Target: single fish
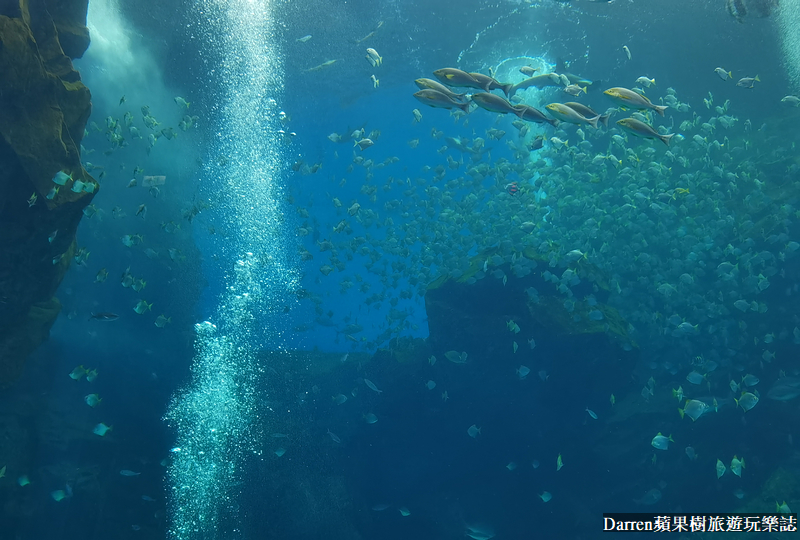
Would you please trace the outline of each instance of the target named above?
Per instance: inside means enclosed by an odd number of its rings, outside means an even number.
[[[709,405],[702,401],[698,400],[687,400],[684,409],[678,409],[682,419],[686,414],[695,422],[699,417],[708,412],[711,408]]]
[[[637,136],[649,139],[659,139],[666,145],[669,147],[670,141],[675,133],[663,135],[659,133],[650,125],[634,118],[626,118],[617,121],[616,124],[622,128],[623,130],[636,136]]]
[[[428,89],[436,91],[446,95],[454,101],[459,101],[465,99],[466,94],[459,94],[454,92],[444,85],[431,79],[425,78],[419,78],[415,80],[415,84],[422,90]]]
[[[108,312],[104,312],[96,313],[92,312],[90,316],[89,321],[93,320],[104,321],[113,321],[119,319],[119,315],[114,313]]]
[[[731,472],[737,476],[741,477],[742,470],[745,466],[744,458],[739,459],[735,454],[731,462],[730,468]]]
[[[723,68],[722,67],[718,67],[714,69],[714,71],[723,81],[727,80],[732,77],[732,73],[731,71],[727,71]]]
[[[488,92],[492,90],[499,89],[508,97],[510,91],[514,85],[510,83],[500,83],[492,77],[477,73],[471,73],[468,74],[471,76]]]
[[[69,375],[73,380],[80,380],[87,372],[87,371],[82,364],[72,370]]]
[[[469,113],[469,103],[463,103],[454,99],[443,93],[436,90],[428,89],[424,89],[413,94],[414,97],[422,103],[431,107],[450,109],[457,108],[461,110],[465,113]]]
[[[770,399],[780,401],[788,401],[800,396],[800,377],[784,377],[775,382],[767,393],[767,397]]]
[[[625,108],[640,110],[651,109],[656,111],[659,115],[664,116],[664,111],[669,107],[655,105],[646,97],[632,90],[620,87],[615,87],[604,91],[604,94],[620,105]]]
[[[523,104],[515,106],[516,114],[523,120],[538,123],[548,123],[554,127],[558,126],[559,121],[550,118],[537,109],[528,105]]]
[[[751,89],[754,87],[755,82],[761,82],[759,76],[757,75],[751,78],[747,77],[740,79],[736,84],[737,87],[741,87]]]
[[[584,87],[574,84],[570,84],[563,89],[563,92],[567,94],[575,97],[579,96],[581,92],[587,93],[587,87],[583,86]]]
[[[599,120],[599,115],[592,118],[587,118],[571,108],[561,103],[552,103],[545,106],[548,112],[555,118],[561,121],[578,125],[583,124],[587,124],[597,129],[597,123]]]
[[[120,471],[120,475],[128,477],[132,477],[141,475],[141,473],[132,471],[130,470],[124,469]]]
[[[142,314],[149,310],[152,310],[152,303],[148,303],[143,300],[139,300],[134,308],[133,308],[136,313],[141,315]]]
[[[307,69],[306,72],[314,72],[319,71],[336,63],[338,59],[332,59],[334,60],[329,60],[311,68]]]
[[[63,171],[58,171],[55,175],[52,180],[56,184],[60,186],[65,185],[70,180],[72,180],[72,174],[67,174]]]
[[[507,95],[510,98],[514,96],[517,91],[526,89],[531,87],[540,88],[551,86],[561,86],[561,81],[559,75],[552,73],[547,74],[543,74],[531,76],[528,78],[512,86]]]
[[[722,461],[718,459],[715,466],[716,474],[718,479],[722,477],[725,473],[727,469],[723,462]]]
[[[521,117],[521,111],[504,98],[500,96],[486,92],[472,94],[471,100],[478,106],[488,111],[502,114],[511,113]]]
[[[593,110],[592,108],[577,102],[567,102],[563,104],[587,118],[599,117],[599,123],[600,123],[607,127],[610,114],[604,114],[602,115]]]
[[[668,450],[669,443],[674,441],[671,436],[665,437],[660,432],[652,439],[651,444],[654,448],[661,450]]]
[[[738,406],[742,407],[742,409],[746,412],[750,410],[755,407],[759,400],[757,396],[749,392],[743,392],[740,398],[734,400]]]
[[[365,378],[364,381],[367,387],[377,393],[382,393],[382,390],[379,390],[373,382],[368,379]]]
[[[482,84],[475,79],[471,74],[455,68],[444,68],[434,71],[433,73],[436,78],[443,83],[452,87],[466,87],[478,89],[487,92],[489,91],[485,84]]]
[[[97,435],[102,437],[106,435],[108,431],[112,430],[112,426],[108,426],[103,423],[98,423],[93,429],[93,433]]]
[[[377,51],[373,48],[367,48],[367,53],[365,57],[370,64],[374,67],[378,67],[382,65],[382,58]]]

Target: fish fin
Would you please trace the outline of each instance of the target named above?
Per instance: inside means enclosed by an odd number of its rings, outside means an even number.
[[[507,83],[505,84],[501,84],[499,88],[503,91],[507,98],[509,98],[514,94],[510,94],[510,93],[513,89],[515,85],[511,83]]]
[[[673,132],[672,134],[662,135],[659,136],[659,139],[663,142],[669,147],[671,138],[675,135]]]
[[[730,78],[734,77],[732,75],[732,71],[728,71],[728,77]]]
[[[611,115],[609,114],[605,114],[600,116],[599,120],[606,128],[608,125],[608,120]]]
[[[656,111],[663,117],[665,116],[665,115],[664,111],[669,107],[665,106],[662,106],[654,105]]]
[[[587,119],[587,120],[592,127],[596,129],[598,128],[598,124],[597,126],[598,121],[600,118],[600,116],[599,115],[589,119]]]
[[[760,82],[761,82],[761,81],[758,75],[757,74],[754,78],[755,81]]]

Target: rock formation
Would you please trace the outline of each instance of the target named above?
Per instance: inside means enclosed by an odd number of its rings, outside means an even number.
[[[88,0],[0,0],[0,152],[0,305],[0,388],[7,386],[18,377],[28,356],[46,337],[62,306],[54,295],[70,264],[75,246],[75,233],[84,209],[95,194],[71,190],[75,180],[96,184],[80,164],[80,144],[91,109],[91,95],[72,64],[72,59],[82,56],[90,43],[86,23]],[[55,186],[52,179],[61,170],[73,177],[51,200],[47,196]],[[50,236],[57,230],[57,236],[50,242]]]

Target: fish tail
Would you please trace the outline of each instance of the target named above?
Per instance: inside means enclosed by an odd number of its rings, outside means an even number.
[[[603,114],[605,115],[601,115],[599,119],[600,123],[602,123],[604,127],[607,127],[608,125],[608,120],[610,116],[610,114]]]
[[[459,104],[456,106],[460,109],[466,114],[469,114],[470,110],[470,103],[468,102],[464,102],[466,103]]]
[[[505,84],[501,84],[499,88],[503,91],[507,98],[509,98],[514,94],[510,94],[510,93],[514,88],[515,85],[511,83],[507,83]]]
[[[599,115],[589,119],[587,119],[587,120],[592,127],[596,129],[598,128],[598,124],[597,126],[598,121],[600,118],[600,116]]]
[[[761,82],[761,81],[758,75],[757,74],[754,78],[755,81],[760,82]]]
[[[504,85],[508,87],[507,91],[504,87],[504,92],[505,92],[508,99],[511,99],[515,94],[518,89],[518,86],[514,84]]]
[[[669,147],[671,138],[676,134],[673,133],[671,134],[665,135],[661,135],[660,134],[659,139],[663,142]]]
[[[665,116],[665,112],[664,111],[669,107],[665,106],[662,106],[654,105],[655,110],[663,117]]]

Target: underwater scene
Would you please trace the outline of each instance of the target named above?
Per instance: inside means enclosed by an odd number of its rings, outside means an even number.
[[[623,535],[604,530],[604,514],[770,514],[795,522],[800,494],[800,376],[800,0],[162,0],[39,0],[0,3],[0,540],[221,540],[590,539]],[[726,532],[695,528],[671,533],[674,538],[721,539]],[[738,532],[738,538],[789,538],[798,533],[768,529]]]

